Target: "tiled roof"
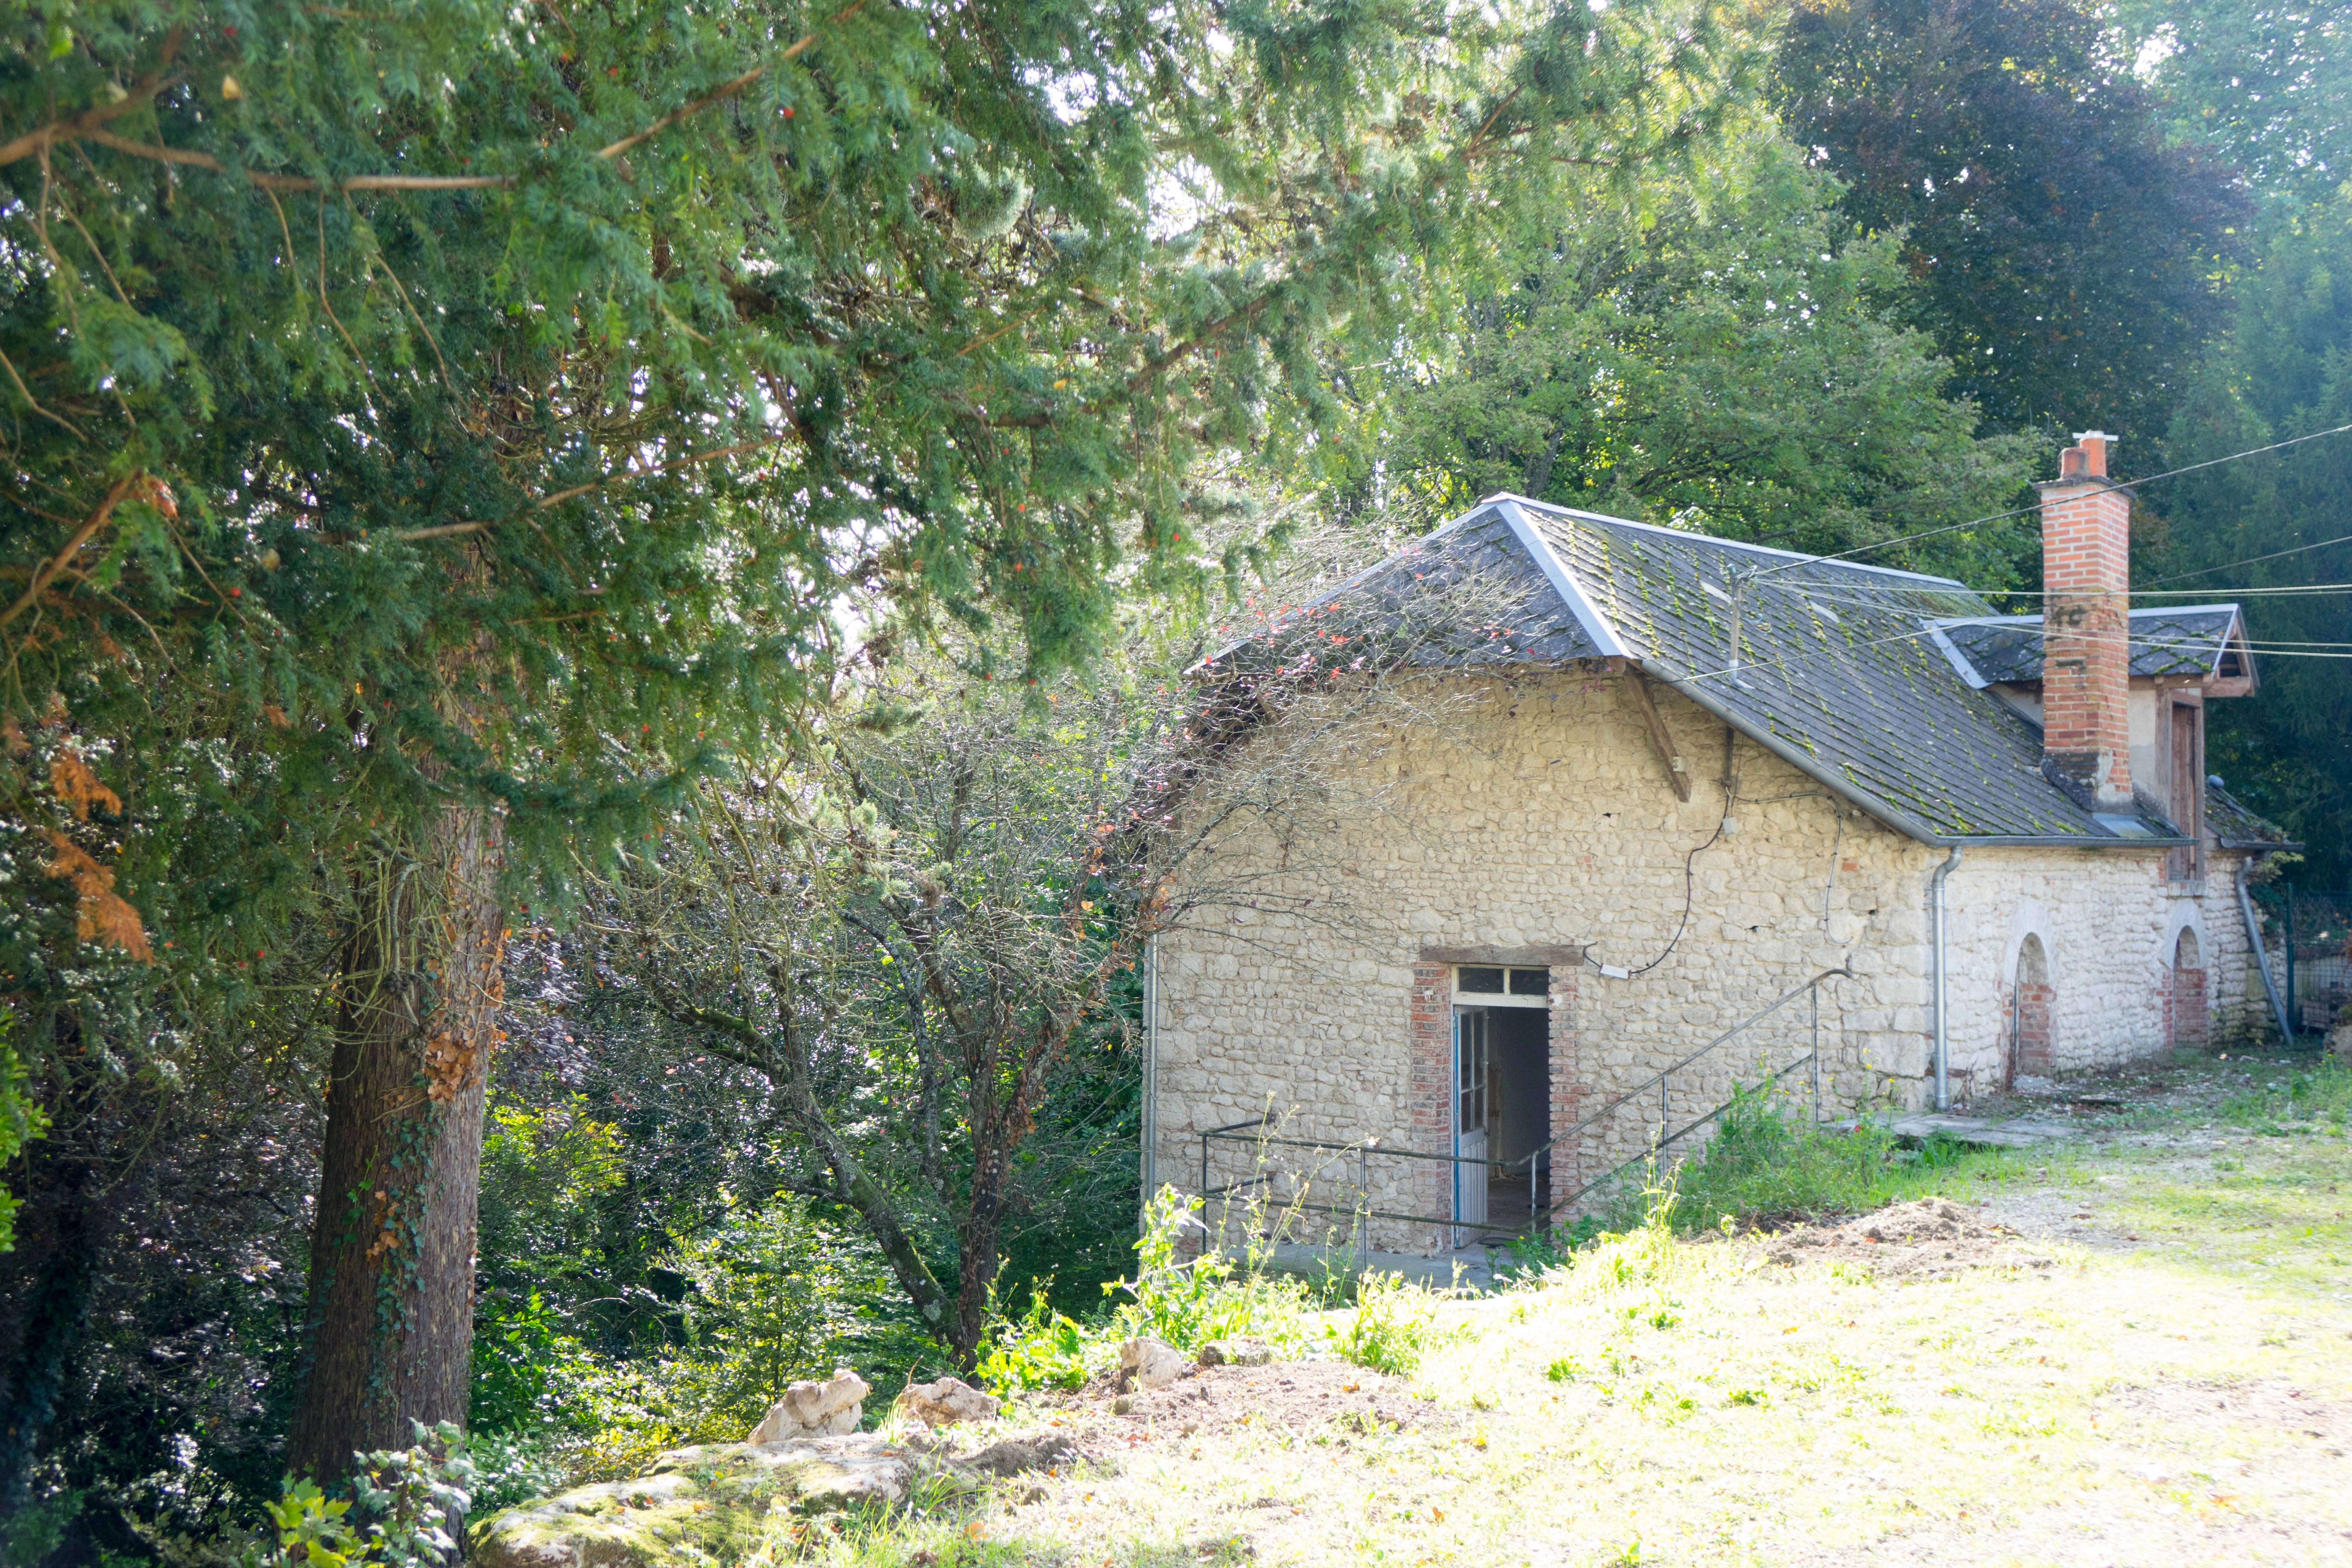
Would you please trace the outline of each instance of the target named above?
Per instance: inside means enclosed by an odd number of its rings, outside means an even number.
[[[2186,676],[2194,678],[2216,674],[2233,637],[2242,640],[2243,633],[2236,605],[2140,608],[2130,611],[2130,673],[2137,677]],[[1981,616],[1939,623],[1937,629],[1961,673],[1973,685],[2040,681],[2042,663],[2042,616]]]
[[[2234,798],[2219,783],[2209,780],[2206,801],[2206,821],[2224,847],[2298,850],[2303,845],[2288,839],[2283,829],[2266,821]]]
[[[1475,611],[1441,637],[1422,637],[1413,662],[1466,668],[1616,657],[1628,659],[1898,830],[1936,844],[2023,841],[2088,846],[2175,837],[2160,816],[2095,815],[2087,800],[2044,772],[2041,731],[1963,674],[1935,632],[2028,626],[1996,615],[1979,594],[1950,579],[1812,557],[1498,495],[1317,601],[1333,607],[1343,594],[1396,626],[1412,597],[1473,583],[1507,608]],[[2136,671],[2145,637],[2150,659],[2206,659],[2235,623],[2234,608],[2134,616]],[[2001,656],[2016,662],[2038,637],[2000,629]],[[1740,650],[1736,671],[1731,646],[1735,573]]]

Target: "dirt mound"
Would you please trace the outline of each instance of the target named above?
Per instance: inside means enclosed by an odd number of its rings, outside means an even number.
[[[2021,1247],[2021,1233],[1988,1218],[1980,1212],[1940,1197],[1896,1205],[1840,1225],[1807,1226],[1776,1237],[1766,1254],[1772,1262],[1791,1266],[1807,1259],[1864,1267],[1879,1277],[1934,1279],[1978,1267],[2047,1268],[2053,1260]]]
[[[1455,1417],[1428,1401],[1411,1397],[1407,1383],[1344,1362],[1278,1362],[1263,1366],[1194,1367],[1167,1387],[1120,1394],[1106,1379],[1076,1394],[1030,1395],[1089,1458],[1125,1453],[1156,1443],[1177,1443],[1250,1426],[1284,1429],[1303,1436],[1313,1429],[1334,1429],[1343,1443],[1349,1435],[1449,1428]]]

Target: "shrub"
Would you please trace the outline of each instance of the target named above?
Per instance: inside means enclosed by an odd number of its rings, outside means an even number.
[[[448,1422],[430,1430],[412,1422],[416,1441],[410,1448],[362,1454],[352,1499],[330,1498],[310,1479],[287,1477],[278,1500],[264,1504],[272,1528],[263,1540],[249,1544],[239,1557],[243,1568],[431,1568],[453,1560],[458,1545],[446,1528],[471,1507],[475,1470],[462,1431]]]
[[[1436,1294],[1395,1275],[1367,1272],[1358,1283],[1355,1309],[1343,1325],[1326,1326],[1328,1345],[1345,1360],[1390,1375],[1409,1375],[1418,1370],[1423,1355],[1441,1337],[1435,1327]]]
[[[1099,1324],[1089,1328],[1052,1309],[1045,1288],[1033,1289],[1029,1313],[1018,1320],[997,1319],[976,1371],[983,1385],[1007,1395],[1033,1388],[1076,1389],[1105,1358],[1103,1331]]]
[[[468,1437],[467,1455],[474,1467],[471,1515],[479,1519],[562,1489],[567,1481],[567,1468],[562,1457],[541,1436],[533,1434],[506,1433]]]
[[[1004,1394],[1038,1387],[1075,1387],[1112,1364],[1119,1341],[1149,1336],[1192,1353],[1212,1340],[1240,1338],[1261,1340],[1286,1355],[1319,1347],[1372,1370],[1408,1376],[1441,1336],[1435,1326],[1436,1293],[1395,1276],[1370,1273],[1356,1282],[1353,1307],[1336,1321],[1310,1322],[1318,1298],[1304,1279],[1266,1271],[1263,1253],[1238,1258],[1213,1250],[1188,1260],[1178,1257],[1178,1239],[1188,1228],[1203,1230],[1194,1200],[1168,1188],[1150,1202],[1144,1233],[1137,1242],[1137,1275],[1105,1288],[1107,1294],[1126,1298],[1102,1318],[1083,1323],[1054,1310],[1043,1289],[1033,1291],[1029,1311],[1019,1319],[997,1318],[978,1373],[986,1385]]]
[[[856,1364],[879,1376],[881,1368],[911,1366],[938,1357],[937,1346],[890,1309],[901,1300],[877,1248],[862,1232],[826,1223],[798,1197],[779,1197],[677,1247],[664,1262],[692,1286],[684,1304],[688,1343],[657,1374],[694,1441],[740,1440],[793,1380],[827,1376],[835,1364]]]

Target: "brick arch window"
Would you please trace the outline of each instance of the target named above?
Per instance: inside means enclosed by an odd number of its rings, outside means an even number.
[[[2193,928],[2184,925],[2179,933],[2165,977],[2164,996],[2167,1037],[2174,1048],[2202,1049],[2208,1043],[2208,996],[2207,977],[2200,944]]]
[[[2009,1030],[2003,1076],[2005,1087],[2021,1076],[2046,1078],[2053,1075],[2055,1057],[2053,1021],[2053,987],[2051,980],[2048,956],[2039,935],[2027,935],[2020,949],[2011,991]]]

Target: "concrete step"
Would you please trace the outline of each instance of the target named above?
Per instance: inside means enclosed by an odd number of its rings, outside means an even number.
[[[1930,1113],[1898,1117],[1880,1124],[1906,1144],[1921,1142],[1938,1133],[1951,1140],[1978,1147],[2031,1148],[2082,1135],[2080,1128],[2065,1123],[2031,1117],[1983,1118]],[[1833,1131],[1853,1131],[1862,1124],[1856,1118],[1823,1124]]]

